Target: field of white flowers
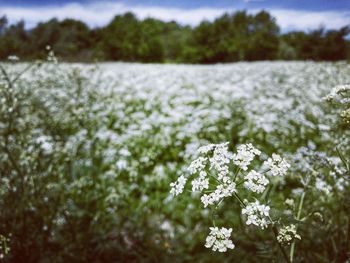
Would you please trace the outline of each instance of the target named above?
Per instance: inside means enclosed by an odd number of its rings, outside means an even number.
[[[109,63],[92,65],[74,64],[59,64],[52,58],[50,62],[29,64],[9,62],[1,64],[0,91],[0,227],[1,240],[0,253],[5,262],[153,262],[157,260],[171,262],[345,262],[350,258],[350,161],[350,86],[350,66],[347,62],[331,63],[297,62],[265,62],[210,65],[172,65]]]

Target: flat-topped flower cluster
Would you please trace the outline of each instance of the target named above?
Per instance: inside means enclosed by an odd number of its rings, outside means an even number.
[[[301,239],[301,237],[298,233],[297,235],[297,229],[295,225],[293,223],[292,225],[286,226],[280,229],[277,238],[278,242],[282,243],[283,244],[289,244],[295,239]]]
[[[246,217],[246,224],[258,226],[263,229],[267,228],[269,224],[273,223],[269,213],[271,207],[256,200],[251,202],[241,199],[238,189],[238,185],[243,185],[243,188],[256,194],[262,194],[266,189],[269,184],[269,177],[280,176],[285,176],[290,166],[285,159],[278,155],[274,154],[255,170],[249,168],[254,160],[261,155],[261,151],[257,149],[250,143],[239,145],[235,153],[229,152],[229,142],[218,144],[211,144],[200,147],[197,151],[199,157],[192,161],[188,168],[188,175],[182,175],[174,182],[170,184],[171,188],[170,192],[174,197],[180,194],[184,191],[187,181],[191,180],[192,192],[199,192],[201,195],[200,199],[204,207],[213,206],[215,210],[222,201],[228,197],[235,197],[242,207],[241,213]],[[206,240],[206,247],[211,248],[215,251],[224,252],[235,247],[229,239],[233,229],[211,227],[209,235]]]
[[[223,228],[214,227],[210,227],[210,232],[207,238],[206,237],[206,242],[205,247],[210,248],[214,251],[225,252],[229,249],[233,249],[235,246],[231,240],[229,239],[233,230],[230,227],[229,229],[222,227]]]

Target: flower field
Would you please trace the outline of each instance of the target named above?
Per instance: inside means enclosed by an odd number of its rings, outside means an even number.
[[[204,262],[347,262],[350,258],[350,86],[350,66],[347,62],[329,63],[301,62],[264,62],[206,65],[172,65],[115,63],[89,64],[59,64],[51,56],[48,62],[30,64],[15,62],[2,63],[0,77],[0,256],[4,262]]]

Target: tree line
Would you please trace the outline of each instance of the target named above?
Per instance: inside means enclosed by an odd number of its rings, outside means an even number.
[[[211,22],[203,21],[197,27],[184,26],[174,22],[166,22],[152,18],[140,20],[131,12],[116,16],[107,26],[96,28],[89,28],[85,23],[78,20],[68,19],[61,21],[54,19],[39,24],[30,30],[26,30],[24,20],[14,24],[9,24],[6,16],[0,17],[0,60],[5,60],[11,55],[16,55],[22,60],[31,60],[45,58],[47,53],[46,46],[51,46],[57,57],[67,61],[116,61],[149,62],[200,63],[209,63],[264,60],[301,60],[332,61],[350,59],[350,41],[345,38],[350,32],[349,26],[345,26],[337,30],[327,30],[323,27],[309,32],[295,31],[282,34],[276,20],[266,10],[255,14],[250,14],[245,11],[239,11],[234,13],[227,13]]]

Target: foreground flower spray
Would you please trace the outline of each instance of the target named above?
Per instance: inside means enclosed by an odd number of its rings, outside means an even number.
[[[241,206],[241,214],[245,219],[246,225],[252,225],[266,230],[270,225],[274,233],[277,241],[286,261],[289,262],[289,258],[283,248],[282,243],[290,242],[296,238],[301,238],[296,232],[294,226],[281,227],[279,232],[277,226],[279,220],[273,220],[270,215],[271,207],[257,198],[252,200],[242,199],[242,194],[247,191],[262,196],[266,191],[272,178],[281,177],[285,176],[290,166],[288,162],[278,154],[274,154],[264,161],[259,160],[262,153],[250,143],[239,145],[235,153],[230,152],[228,148],[229,142],[218,144],[211,144],[200,147],[197,151],[199,157],[192,161],[188,168],[188,174],[182,175],[174,182],[170,184],[171,188],[170,193],[174,196],[181,194],[185,189],[189,181],[191,181],[192,191],[200,194],[200,199],[204,208],[211,207],[218,210],[219,204],[229,197],[233,197]],[[234,249],[235,245],[231,239],[233,229],[229,227],[220,227],[215,225],[215,220],[213,220],[214,226],[209,228],[209,234],[206,239],[205,247],[210,248],[214,251],[225,252],[229,249]]]

